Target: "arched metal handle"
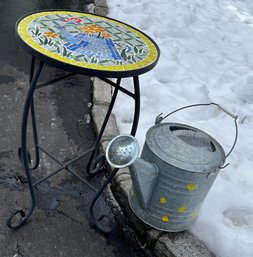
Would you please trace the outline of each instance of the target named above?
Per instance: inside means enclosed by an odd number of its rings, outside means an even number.
[[[218,104],[213,102],[205,104],[195,104],[182,107],[171,112],[163,117],[162,115],[163,113],[160,114],[156,117],[155,124],[160,124],[164,119],[173,114],[177,112],[188,108],[202,106],[207,106],[214,105],[218,107],[221,110],[234,119],[235,129],[235,138],[232,146],[228,153],[226,154],[225,159],[230,155],[234,148],[237,142],[238,136],[238,126],[237,121],[238,115],[236,115],[232,113],[225,108]],[[229,164],[229,163],[220,168],[222,169],[228,166]]]

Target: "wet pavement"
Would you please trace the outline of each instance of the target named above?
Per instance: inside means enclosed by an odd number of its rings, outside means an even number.
[[[16,207],[29,208],[30,204],[30,197],[27,188],[27,181],[21,164],[18,157],[17,150],[20,145],[20,127],[22,108],[28,87],[30,56],[21,49],[15,39],[14,29],[16,20],[27,12],[43,9],[53,8],[86,10],[87,1],[54,0],[46,1],[14,0],[10,1],[0,0],[0,30],[1,36],[0,45],[1,49],[0,66],[0,86],[1,90],[0,99],[0,130],[1,134],[0,143],[0,257],[61,256],[66,257],[89,256],[136,257],[142,255],[126,243],[120,230],[116,229],[110,234],[105,236],[90,225],[89,220],[88,206],[95,193],[69,174],[63,171],[56,176],[38,186],[36,192],[37,206],[28,223],[19,230],[13,231],[6,227],[6,221]],[[41,145],[61,160],[66,161],[91,147],[96,139],[92,124],[91,111],[92,104],[91,89],[91,80],[87,77],[78,75],[74,77],[36,91],[35,99],[39,136]],[[41,153],[41,162],[38,169],[33,172],[32,177],[36,179],[59,167],[45,155]],[[66,74],[62,71],[50,67],[46,67],[43,73],[42,79],[50,79]],[[112,217],[111,209],[101,197],[95,207],[96,213],[105,213]],[[75,171],[81,174],[85,175],[87,157],[74,165]],[[89,181],[98,189],[106,175],[102,174]],[[33,146],[29,141],[30,150]]]

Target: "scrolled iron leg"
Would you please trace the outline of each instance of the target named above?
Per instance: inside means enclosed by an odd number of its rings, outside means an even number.
[[[35,156],[34,165],[31,167],[29,168],[32,170],[36,169],[38,167],[40,159],[39,152],[38,141],[37,130],[35,114],[34,103],[34,99],[32,99],[31,106],[31,117],[32,123],[33,135],[35,152]]]
[[[31,197],[31,205],[27,212],[23,209],[20,208],[15,210],[7,222],[8,227],[12,229],[17,229],[21,227],[30,217],[31,216],[35,206],[36,201],[35,198],[35,194],[33,185],[30,172],[29,163],[27,152],[27,125],[30,107],[33,100],[33,94],[35,89],[41,72],[43,68],[44,64],[41,60],[39,64],[38,68],[36,72],[31,81],[24,106],[22,119],[21,130],[21,151],[22,161],[26,175]],[[20,219],[18,221],[14,221],[15,218],[17,218],[17,215],[20,215]]]
[[[135,102],[134,117],[131,131],[131,135],[135,136],[136,133],[139,120],[140,108],[140,95],[139,80],[138,76],[133,78],[134,84],[134,98]]]
[[[100,196],[106,187],[112,180],[118,171],[120,169],[116,168],[115,167],[107,178],[105,182],[100,189],[96,194],[91,202],[89,210],[92,221],[94,224],[101,232],[106,233],[110,233],[113,229],[115,226],[108,215],[101,215],[97,218],[95,217],[94,212],[94,207],[97,200]],[[140,96],[139,81],[138,77],[134,77],[133,79],[134,83],[134,97],[135,105],[133,122],[131,130],[131,135],[135,136],[137,129],[139,119],[140,107]],[[108,226],[106,227],[100,222],[106,218],[108,219],[111,226],[110,227]]]
[[[30,105],[31,117],[32,124],[33,136],[35,152],[35,158],[34,165],[32,168],[30,165],[30,169],[33,170],[37,168],[39,164],[39,154],[38,141],[37,130],[35,114],[34,98],[32,94],[31,107]],[[35,59],[33,56],[32,59],[30,71],[30,84],[31,84],[34,74],[35,63]]]
[[[100,172],[104,166],[106,162],[106,158],[104,154],[99,154],[98,156],[94,158],[90,168],[89,174],[90,176],[94,176]]]
[[[31,166],[32,161],[30,151],[27,150],[27,155],[28,157],[30,170],[33,170],[37,168],[39,164],[39,154],[38,141],[37,130],[35,114],[34,99],[34,98],[32,95],[31,106],[30,104],[31,118],[32,124],[33,136],[35,152],[35,157],[34,164],[35,165]],[[34,75],[35,63],[35,59],[33,56],[32,58],[30,70],[30,74],[29,83],[31,84]],[[18,151],[18,155],[21,162],[22,163],[23,158],[21,152],[21,147],[19,147]]]
[[[18,154],[20,162],[23,164],[23,155],[21,147],[19,147],[18,150]],[[31,155],[29,151],[27,151],[26,156],[27,154],[27,159],[29,164],[31,164]]]
[[[94,145],[95,145],[94,149],[92,152],[87,165],[87,172],[90,176],[91,175],[96,171],[94,171],[91,169],[93,158],[94,160],[95,154],[98,148],[100,143],[105,129],[112,111],[116,98],[118,93],[118,89],[116,87],[112,96],[111,102],[109,106],[104,120],[99,133],[96,140]],[[119,85],[120,85],[121,79],[118,79],[116,84]],[[96,173],[98,173],[97,171]]]
[[[111,181],[116,174],[119,169],[117,168],[115,168],[107,178],[106,180],[98,192],[97,192],[92,201],[89,208],[90,214],[91,220],[92,218],[92,223],[102,232],[107,234],[108,233],[109,233],[114,229],[115,225],[115,224],[108,215],[101,215],[97,218],[95,217],[94,212],[94,207],[97,200],[106,187]],[[110,223],[109,226],[104,226],[101,221],[103,221],[106,217]]]

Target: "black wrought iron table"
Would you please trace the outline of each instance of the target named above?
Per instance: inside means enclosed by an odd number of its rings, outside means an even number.
[[[29,219],[36,205],[35,187],[61,171],[66,170],[83,182],[96,192],[90,206],[90,215],[95,225],[103,232],[109,232],[112,228],[103,226],[101,221],[106,215],[96,218],[94,214],[94,205],[103,191],[118,171],[114,168],[98,191],[84,177],[79,175],[70,166],[86,155],[90,154],[87,166],[88,175],[97,174],[105,160],[103,156],[95,156],[119,91],[133,98],[135,107],[132,126],[130,134],[135,135],[139,119],[140,101],[139,75],[149,71],[155,67],[159,58],[159,48],[152,39],[137,29],[119,21],[105,17],[99,16],[78,11],[60,10],[47,10],[27,14],[16,22],[16,34],[20,44],[32,57],[30,72],[30,83],[23,109],[21,128],[21,146],[18,152],[26,174],[31,197],[31,207],[27,210],[20,208],[16,209],[8,220],[7,225],[13,229],[18,229]],[[80,74],[97,77],[114,87],[112,98],[97,138],[93,147],[67,163],[61,162],[39,144],[36,125],[34,97],[36,90],[76,74]],[[40,152],[45,153],[61,167],[33,183],[30,172],[38,167],[40,160]],[[68,71],[68,74],[60,78],[56,78],[45,83],[38,83],[42,71],[45,63],[52,66]],[[35,159],[32,166],[30,160],[31,156],[27,146],[27,129],[29,112],[31,117],[35,155]],[[132,77],[134,89],[133,93],[121,86],[121,78]],[[108,78],[117,78],[116,83]]]

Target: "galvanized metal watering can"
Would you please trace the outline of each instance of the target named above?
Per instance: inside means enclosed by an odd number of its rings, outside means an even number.
[[[193,224],[196,219],[200,208],[220,169],[225,168],[228,164],[224,166],[225,160],[235,147],[238,135],[237,116],[231,113],[216,103],[211,103],[207,104],[199,104],[187,106],[174,111],[164,117],[158,116],[155,125],[149,129],[146,135],[146,139],[140,159],[138,158],[139,152],[139,146],[136,139],[132,136],[128,135],[121,135],[114,138],[109,144],[106,150],[106,157],[109,164],[114,167],[119,168],[123,168],[129,166],[132,180],[132,187],[129,193],[129,202],[132,209],[139,218],[146,223],[160,230],[174,232],[185,230]],[[214,105],[218,107],[233,118],[235,123],[236,133],[235,139],[231,150],[226,154],[221,146],[216,140],[206,133],[196,128],[184,124],[174,123],[161,123],[163,119],[180,110],[191,107]]]

